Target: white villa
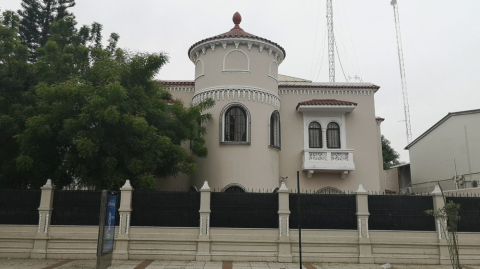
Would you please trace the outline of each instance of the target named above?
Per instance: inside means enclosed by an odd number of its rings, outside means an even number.
[[[241,17],[238,12],[233,15],[234,26],[230,31],[197,42],[189,48],[188,55],[195,68],[194,81],[161,81],[176,99],[180,99],[186,104],[194,104],[211,97],[217,102],[209,111],[214,119],[207,123],[206,145],[209,150],[208,158],[198,158],[198,171],[196,175],[160,180],[159,187],[163,189],[179,187],[186,188],[193,186],[199,189],[206,180],[212,188],[219,188],[225,191],[241,191],[245,189],[276,189],[283,181],[290,190],[297,187],[296,172],[300,171],[301,189],[330,190],[354,190],[362,183],[366,190],[381,191],[383,179],[380,126],[383,119],[375,116],[374,96],[379,87],[370,83],[320,83],[278,74],[278,69],[287,54],[280,45],[269,40],[246,32],[240,27]]]

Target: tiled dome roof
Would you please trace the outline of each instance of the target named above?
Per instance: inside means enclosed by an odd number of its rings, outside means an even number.
[[[241,15],[237,12],[236,12],[233,17],[232,19],[235,25],[231,30],[225,33],[208,38],[202,40],[198,42],[197,42],[190,47],[188,51],[188,55],[190,56],[191,50],[198,45],[207,41],[210,41],[218,39],[231,38],[248,38],[255,39],[269,43],[276,46],[277,47],[283,52],[284,57],[286,56],[286,52],[285,51],[281,46],[276,43],[269,40],[249,33],[244,31],[239,25],[241,22]]]

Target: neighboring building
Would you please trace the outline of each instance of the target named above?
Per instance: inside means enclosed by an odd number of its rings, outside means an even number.
[[[432,191],[436,182],[439,182],[444,190],[451,190],[477,187],[480,179],[480,109],[472,110],[449,113],[443,118],[411,143],[405,149],[409,150],[412,181],[412,189],[416,192]]]
[[[194,186],[198,188],[207,180],[211,187],[231,191],[241,191],[246,188],[253,189],[274,189],[281,185],[280,179],[285,181],[288,188],[296,189],[296,172],[300,171],[301,189],[323,189],[356,190],[361,182],[366,190],[380,191],[380,182],[383,177],[380,132],[380,123],[384,120],[375,117],[374,94],[380,87],[370,83],[314,83],[310,81],[278,74],[278,67],[286,56],[285,49],[270,40],[247,33],[240,27],[241,17],[237,12],[233,18],[235,26],[228,32],[199,41],[190,47],[187,54],[195,67],[195,81],[162,81],[175,98],[193,106],[208,98],[213,98],[217,104],[207,111],[214,116],[206,125],[208,132],[205,138],[209,153],[207,158],[198,160],[198,172],[195,176],[163,180],[159,183],[161,188],[183,187]]]
[[[393,166],[389,169],[384,171],[385,172],[384,185],[382,186],[386,193],[394,194],[395,193],[403,194],[407,194],[412,192],[411,186],[411,182],[410,163],[405,163],[407,164],[402,164]]]

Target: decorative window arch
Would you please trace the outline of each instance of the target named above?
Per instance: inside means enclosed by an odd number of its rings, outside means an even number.
[[[333,187],[329,187],[331,186],[322,188],[315,193],[319,194],[343,194],[344,192],[337,188]]]
[[[275,147],[273,148],[281,149],[281,131],[280,116],[279,112],[276,110],[271,114],[270,121],[270,147]]]
[[[197,187],[193,186],[190,186],[188,191],[191,192],[199,192]]]
[[[278,82],[278,63],[274,60],[270,62],[269,69],[269,77],[273,79]]]
[[[327,143],[327,148],[341,148],[340,139],[340,126],[335,122],[330,122],[327,127],[326,137]]]
[[[199,58],[196,62],[195,67],[195,80],[197,80],[199,78],[204,76],[204,65],[202,60],[200,59]]]
[[[220,144],[250,145],[251,123],[251,117],[249,112],[246,106],[240,103],[230,103],[223,108],[220,117]]]
[[[238,49],[234,49],[226,54],[224,58],[223,65],[223,71],[221,72],[231,72],[244,73],[248,73],[250,72],[249,65],[249,58],[247,54],[243,51]]]
[[[245,187],[242,185],[238,183],[230,183],[221,190],[222,192],[239,193],[243,193],[247,192]]]
[[[309,143],[309,148],[322,148],[322,132],[320,123],[314,121],[310,123],[308,127]]]

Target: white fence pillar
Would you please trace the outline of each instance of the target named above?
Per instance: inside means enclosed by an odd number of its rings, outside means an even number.
[[[210,236],[210,204],[211,190],[206,180],[204,184],[200,191],[200,207],[199,214],[200,212],[199,229],[199,236],[197,242],[197,248],[196,261],[211,261],[210,247],[211,243]]]
[[[45,185],[41,189],[42,191],[41,196],[40,205],[38,209],[39,213],[39,220],[37,234],[34,240],[34,244],[33,249],[31,252],[31,259],[46,259],[46,254],[48,235],[48,231],[51,221],[52,213],[52,209],[54,191],[54,187],[52,184],[50,179],[48,179]]]
[[[372,253],[372,248],[370,238],[368,222],[369,217],[368,200],[368,192],[364,189],[362,184],[360,184],[356,192],[357,212],[356,211],[357,219],[357,226],[359,234],[359,263],[365,263],[374,264],[374,259]]]
[[[286,187],[284,181],[278,191],[278,201],[279,209],[278,213],[279,217],[279,229],[278,252],[278,262],[292,262],[291,244],[290,237],[290,233],[289,226],[290,222],[289,215],[290,217],[289,202],[289,191]]]
[[[120,190],[121,194],[120,206],[118,210],[119,212],[119,221],[118,232],[115,244],[115,249],[114,253],[113,258],[117,260],[129,260],[129,233],[130,223],[132,208],[131,206],[132,202],[132,191],[134,190],[128,179],[125,183]]]

